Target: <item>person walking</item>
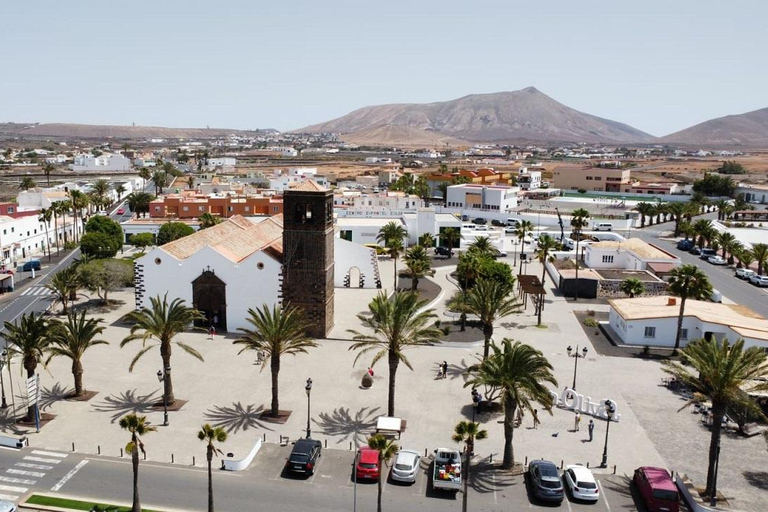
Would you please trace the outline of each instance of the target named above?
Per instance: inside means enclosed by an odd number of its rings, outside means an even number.
[[[580,412],[577,411],[575,415],[575,422],[574,431],[576,431],[576,432],[580,430],[580,426],[581,416]]]
[[[536,429],[540,423],[540,421],[538,417],[538,410],[536,409],[534,409],[532,413],[533,421],[533,428]]]
[[[589,420],[588,428],[589,438],[589,442],[592,442],[593,440],[594,423],[592,419]]]
[[[447,377],[448,365],[447,361],[444,360],[441,366],[442,372],[442,378],[444,379]]]

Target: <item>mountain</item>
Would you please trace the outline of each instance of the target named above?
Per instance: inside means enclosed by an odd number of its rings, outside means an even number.
[[[361,145],[421,146],[440,147],[445,145],[456,146],[470,145],[467,141],[459,139],[435,132],[411,127],[388,124],[383,124],[344,135],[345,142]]]
[[[660,138],[660,142],[709,146],[735,146],[768,147],[768,107],[743,114],[731,115],[710,120]]]
[[[388,125],[406,127],[476,142],[527,141],[558,142],[603,142],[616,143],[651,142],[655,140],[653,136],[624,124],[583,113],[561,104],[532,86],[519,91],[469,95],[452,101],[423,104],[395,104],[365,107],[333,120],[303,128],[296,132],[330,132],[353,134]]]
[[[70,139],[103,139],[107,138],[126,139],[160,138],[167,139],[202,139],[226,137],[231,134],[242,135],[253,135],[258,133],[275,132],[271,130],[238,130],[218,128],[177,128],[137,126],[90,125],[80,124],[50,123],[39,124],[35,123],[0,123],[0,136],[6,136],[38,138],[46,137]]]

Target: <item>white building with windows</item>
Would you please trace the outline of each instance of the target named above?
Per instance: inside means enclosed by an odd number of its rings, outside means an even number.
[[[446,207],[459,209],[468,211],[470,215],[476,212],[506,213],[518,206],[518,198],[519,188],[504,185],[459,184],[448,186],[447,191]]]
[[[398,192],[388,191],[375,194],[358,194],[346,197],[346,201],[337,203],[334,196],[334,204],[340,205],[336,210],[338,217],[393,217],[408,213],[415,213],[424,206],[424,201],[415,195]]]
[[[97,172],[114,171],[129,171],[131,167],[131,160],[120,154],[114,154],[106,153],[99,156],[95,156],[90,154],[81,154],[74,156],[73,163],[69,166],[71,171],[78,172],[86,172],[93,171]]]
[[[298,168],[291,168],[286,171],[277,168],[269,178],[269,188],[278,192],[282,192],[307,180],[311,179],[323,187],[328,187],[328,181],[326,177],[317,174],[317,168],[309,168],[302,167]]]
[[[208,158],[206,161],[207,167],[210,169],[220,168],[227,169],[234,169],[237,161],[236,158],[230,157],[219,157],[217,158]]]
[[[583,262],[588,268],[601,269],[649,270],[659,274],[668,273],[673,268],[681,265],[681,261],[678,257],[640,239],[636,238],[631,238],[627,240],[607,241],[597,242],[583,245]]]
[[[521,167],[519,170],[517,180],[517,184],[520,189],[524,191],[532,191],[541,188],[542,184],[542,171],[530,170],[526,167]]]
[[[611,333],[627,345],[665,347],[674,347],[679,311],[679,298],[665,295],[609,300],[610,309],[608,323]],[[680,344],[682,348],[691,340],[714,336],[717,340],[727,339],[731,342],[743,337],[746,346],[759,346],[768,349],[768,320],[742,305],[717,303],[687,299],[686,303]]]

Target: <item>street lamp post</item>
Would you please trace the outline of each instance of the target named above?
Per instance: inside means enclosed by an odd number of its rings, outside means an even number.
[[[471,394],[473,404],[472,415],[472,419],[473,425],[475,422],[475,415],[480,403],[482,399],[482,395],[478,392],[476,388],[473,388]]]
[[[2,354],[0,354],[0,387],[2,390],[2,402],[0,408],[5,409],[8,407],[4,388],[4,379],[2,375],[2,371],[6,363],[7,351],[3,350]]]
[[[607,467],[607,459],[608,441],[609,429],[612,419],[613,414],[615,411],[615,407],[614,403],[610,400],[606,400],[605,403],[606,414],[607,416],[606,431],[604,449],[602,457],[601,465],[602,469]]]
[[[163,393],[163,397],[164,417],[163,426],[169,426],[168,408],[167,399],[167,395],[165,391],[165,384],[164,386]],[[171,370],[171,366],[167,366],[162,370],[158,370],[157,375],[158,381],[164,384]]]
[[[576,386],[577,366],[579,358],[586,358],[588,352],[588,348],[586,346],[582,348],[582,352],[580,355],[578,344],[574,352],[570,345],[566,349],[569,357],[575,358],[574,367],[573,382],[572,389],[575,390]]]
[[[306,382],[305,390],[307,395],[307,418],[306,437],[307,439],[311,438],[310,410],[311,401],[312,379],[308,378]]]

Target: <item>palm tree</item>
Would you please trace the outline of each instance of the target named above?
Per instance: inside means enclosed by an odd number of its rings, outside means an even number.
[[[72,206],[73,220],[73,237],[76,243],[78,238],[77,214],[89,205],[89,198],[81,192],[77,190],[72,190],[70,194]],[[82,220],[82,213],[81,218]]]
[[[634,209],[635,211],[639,212],[640,216],[641,224],[640,228],[644,228],[646,223],[646,217],[650,218],[650,224],[652,224],[652,217],[654,206],[652,203],[644,202],[638,202]]]
[[[688,204],[684,202],[672,202],[667,204],[666,211],[672,215],[675,224],[673,236],[675,237],[679,236],[680,232],[680,224],[689,208]]]
[[[766,354],[762,348],[755,346],[745,349],[743,339],[739,339],[731,345],[727,340],[718,341],[716,337],[712,336],[707,339],[694,340],[683,349],[682,353],[688,364],[684,366],[678,362],[664,362],[664,370],[692,390],[697,398],[706,397],[712,404],[712,420],[705,494],[711,497],[716,495],[715,480],[716,465],[720,443],[722,421],[727,409],[735,406],[747,410],[759,418],[765,419],[758,405],[748,394],[768,390],[768,364],[766,364]]]
[[[423,247],[428,249],[435,246],[435,236],[431,233],[423,233],[419,238],[418,244]]]
[[[539,237],[536,257],[542,266],[542,275],[541,284],[543,293],[537,298],[538,320],[538,325],[541,325],[541,321],[546,292],[545,289],[546,263],[554,260],[554,258],[551,254],[559,245],[551,236],[544,234]]]
[[[656,218],[656,224],[662,223],[662,218],[666,215],[667,211],[667,203],[659,201],[654,206],[652,213]]]
[[[79,286],[79,275],[75,266],[69,266],[55,273],[45,287],[53,293],[54,297],[54,302],[60,302],[62,305],[62,314],[66,315],[68,312],[68,306],[73,289],[76,291]]]
[[[717,239],[722,249],[722,257],[725,258],[727,253],[733,253],[733,245],[737,240],[735,236],[731,233],[727,231],[717,232]]]
[[[142,191],[146,191],[146,185],[147,181],[151,178],[152,174],[150,170],[145,167],[141,167],[138,173],[139,175],[143,180],[143,186]]]
[[[442,241],[444,245],[448,247],[449,251],[449,257],[452,257],[454,247],[458,244],[461,239],[461,235],[459,229],[454,227],[446,227],[441,234]]]
[[[272,392],[271,409],[270,414],[275,417],[279,417],[278,380],[282,356],[306,353],[308,348],[313,348],[317,346],[316,342],[306,334],[309,324],[304,315],[303,311],[297,307],[273,305],[271,309],[265,303],[261,308],[254,310],[249,308],[247,321],[252,325],[254,329],[237,328],[244,334],[233,343],[244,346],[239,353],[249,350],[265,353],[270,362]]]
[[[21,180],[19,185],[19,189],[26,191],[32,188],[36,188],[36,183],[34,179],[30,176],[26,176]]]
[[[216,225],[222,222],[222,220],[220,217],[212,215],[211,213],[206,212],[199,217],[200,229],[205,229]]]
[[[377,238],[377,242],[382,243],[387,250],[393,261],[394,269],[394,286],[393,290],[397,290],[397,259],[403,248],[403,241],[407,236],[407,232],[401,223],[392,220],[382,227],[378,233]]]
[[[748,269],[755,260],[754,256],[751,250],[743,248],[737,252],[736,256],[739,260],[740,265]]]
[[[758,275],[762,275],[764,267],[768,258],[768,244],[762,243],[756,243],[752,245],[751,252],[754,258],[758,265],[757,271]]]
[[[549,413],[554,405],[549,391],[544,384],[549,383],[557,388],[557,381],[552,373],[553,367],[541,352],[528,345],[505,338],[500,346],[492,344],[493,354],[482,362],[468,369],[469,378],[464,386],[469,387],[487,386],[501,391],[501,399],[504,410],[504,434],[505,440],[502,469],[511,469],[514,464],[513,439],[515,417],[518,408],[532,412],[534,402],[538,402]]]
[[[138,416],[134,412],[120,419],[119,424],[122,429],[131,433],[131,439],[126,446],[126,452],[131,453],[133,472],[133,499],[131,512],[142,512],[139,495],[138,484],[139,460],[139,450],[142,454],[146,454],[142,438],[146,434],[156,431],[156,427],[148,425],[146,420],[146,416]]]
[[[158,170],[153,173],[151,179],[155,187],[155,195],[162,195],[163,189],[167,184],[167,173]]]
[[[47,186],[50,187],[50,176],[52,172],[56,169],[52,164],[48,163],[42,167],[43,172],[46,177],[47,181]]]
[[[4,335],[10,358],[16,355],[21,356],[23,368],[26,370],[28,379],[35,377],[38,364],[46,366],[44,359],[50,343],[50,339],[48,335],[48,324],[42,316],[36,316],[32,313],[22,315],[20,321],[4,322],[5,331]],[[31,422],[35,417],[35,405],[30,405],[27,412],[26,421]]]
[[[620,291],[626,294],[631,298],[634,298],[642,294],[645,290],[644,286],[641,280],[634,278],[628,278],[623,281],[620,286]]]
[[[576,270],[574,292],[574,300],[578,300],[579,284],[578,271],[579,273],[579,245],[583,229],[588,226],[588,220],[590,216],[589,211],[583,208],[580,208],[573,211],[570,224],[572,228],[572,234],[576,235],[576,258],[575,256]]]
[[[398,452],[398,446],[395,441],[387,438],[381,434],[374,434],[373,436],[369,437],[367,441],[370,448],[378,451],[378,461],[381,475],[378,479],[377,506],[377,512],[381,512],[382,510],[381,502],[382,492],[382,480],[386,478],[384,475],[384,463],[386,463]]]
[[[209,424],[205,424],[198,433],[197,438],[206,443],[206,454],[208,470],[208,512],[214,512],[214,501],[212,475],[212,461],[215,454],[222,454],[222,451],[214,445],[214,442],[218,443],[222,443],[226,441],[228,436],[226,431],[220,427],[213,427]]]
[[[111,185],[108,180],[104,179],[98,179],[93,182],[91,187],[95,195],[100,206],[106,204],[107,198]]]
[[[42,208],[38,217],[38,222],[43,223],[45,231],[45,239],[44,250],[47,246],[49,262],[51,261],[51,250],[49,237],[48,232],[50,221],[52,217],[53,213],[52,209],[48,208]]]
[[[407,251],[404,259],[408,275],[412,281],[411,291],[417,291],[419,280],[424,277],[434,275],[435,271],[431,267],[431,261],[427,253],[425,248],[420,245],[416,245]]]
[[[117,201],[120,202],[122,198],[122,196],[125,192],[126,191],[125,187],[122,183],[118,183],[114,188],[117,195]]]
[[[58,217],[60,213],[61,207],[59,202],[55,202],[51,204],[49,209],[52,213],[53,218],[54,222],[54,237],[56,244],[57,252],[57,256],[59,256],[60,247],[59,244],[59,236],[60,234],[58,228]]]
[[[147,343],[153,338],[158,340],[163,366],[166,370],[170,368],[172,345],[175,344],[197,359],[203,361],[202,355],[196,350],[185,343],[173,341],[176,336],[190,328],[196,321],[204,318],[200,312],[193,308],[187,307],[184,300],[176,298],[169,305],[166,293],[162,298],[158,296],[150,298],[151,306],[130,312],[126,317],[135,324],[130,328],[130,334],[121,341],[120,346],[122,348],[133,340],[142,340],[142,349],[133,357],[128,370],[132,371],[139,359],[156,345]],[[165,401],[169,406],[175,402],[173,386],[170,372],[166,372],[163,380]]]
[[[514,295],[514,284],[508,284],[499,280],[485,279],[481,278],[477,280],[475,284],[466,294],[466,303],[467,309],[478,317],[483,325],[484,343],[483,360],[489,356],[490,345],[494,330],[494,322],[498,319],[519,311],[520,306]]]
[[[366,334],[353,330],[348,330],[353,336],[354,343],[350,346],[349,350],[359,350],[354,363],[363,355],[373,353],[371,368],[382,358],[387,357],[389,367],[388,416],[395,416],[395,398],[396,372],[401,361],[409,370],[414,370],[404,353],[406,349],[423,346],[430,346],[438,343],[441,332],[431,325],[436,316],[433,309],[423,310],[427,303],[427,300],[419,300],[416,293],[409,291],[397,291],[390,299],[383,293],[379,293],[369,304],[369,314],[357,314],[358,319],[366,329],[374,334]]]
[[[470,462],[471,458],[474,453],[474,442],[477,440],[482,440],[488,437],[487,431],[480,428],[478,423],[471,421],[461,421],[455,426],[452,438],[457,443],[465,443],[465,460],[462,467],[463,493],[462,511],[467,512],[468,486],[470,475]]]
[[[730,201],[726,199],[722,199],[715,200],[714,205],[717,209],[717,220],[724,220],[726,216],[726,210],[730,205]]]
[[[482,236],[478,236],[470,245],[468,249],[469,252],[473,252],[481,256],[490,256],[494,254],[497,250],[493,246],[490,241],[489,237]]]
[[[77,312],[69,312],[66,323],[55,319],[49,323],[49,334],[50,342],[48,362],[54,357],[61,356],[71,359],[72,363],[72,373],[74,377],[75,397],[80,397],[84,395],[82,358],[86,350],[93,346],[109,343],[104,340],[95,338],[103,333],[105,327],[99,325],[103,319],[85,318],[86,313],[84,309],[78,317]]]
[[[703,248],[705,242],[711,234],[712,230],[712,222],[707,219],[699,219],[694,223],[692,227],[693,231],[698,238],[697,245],[701,248]]]
[[[525,238],[533,234],[533,225],[531,221],[524,220],[518,223],[515,229],[515,235],[519,242],[521,247],[520,250],[520,269],[519,274],[523,273],[522,272],[522,268],[524,255],[525,243]]]
[[[682,331],[682,327],[686,300],[690,298],[696,300],[702,300],[710,297],[712,293],[712,286],[706,273],[694,265],[687,264],[671,270],[669,282],[669,289],[672,294],[680,297],[680,305],[674,350],[677,351],[679,347]]]
[[[189,175],[187,179],[187,185],[189,189],[194,189],[195,187],[195,183],[196,179],[194,175]]]

